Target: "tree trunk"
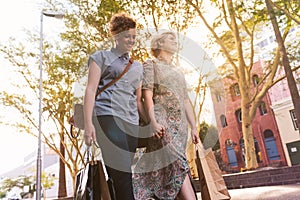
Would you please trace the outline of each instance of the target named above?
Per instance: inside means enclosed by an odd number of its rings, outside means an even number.
[[[249,170],[256,169],[258,166],[258,162],[257,164],[255,149],[253,133],[252,126],[252,121],[250,118],[249,113],[249,108],[246,106],[242,105],[242,129],[244,141],[245,159],[246,169]]]
[[[265,0],[265,1],[270,18],[275,34],[277,43],[281,53],[282,59],[282,64],[283,64],[286,75],[287,80],[292,100],[294,106],[295,114],[297,119],[297,123],[299,132],[300,134],[300,98],[296,82],[291,69],[289,60],[281,33],[280,32],[277,21],[275,16],[274,11],[271,5],[270,0]]]
[[[60,157],[59,164],[59,179],[58,194],[58,198],[65,197],[67,196],[66,183],[65,169],[65,165],[62,159]],[[63,157],[65,157],[65,149],[63,144],[63,140],[60,144],[60,151]]]
[[[258,163],[257,163],[255,150],[253,134],[252,129],[252,125],[247,126],[249,127],[243,125],[242,131],[243,130],[244,143],[245,153],[245,157],[246,169],[250,170],[255,169],[258,167]]]

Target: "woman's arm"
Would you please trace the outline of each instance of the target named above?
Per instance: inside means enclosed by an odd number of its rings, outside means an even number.
[[[195,144],[199,143],[200,139],[198,133],[196,125],[196,121],[193,109],[189,100],[190,99],[185,99],[184,103],[185,111],[186,116],[189,124],[190,124],[191,131],[191,135],[193,143]]]
[[[147,125],[150,121],[148,114],[148,112],[147,114],[145,110],[144,103],[142,93],[142,82],[138,85],[140,86],[136,89],[137,103],[137,104],[139,115],[143,122],[145,122]]]
[[[151,123],[157,123],[155,118],[154,111],[154,105],[152,97],[153,97],[153,92],[149,89],[144,89],[143,92],[144,102],[145,106],[145,110],[149,117]]]
[[[101,70],[97,64],[93,61],[91,61],[89,65],[88,77],[87,84],[85,92],[84,101],[84,124],[85,128],[84,135],[85,143],[90,146],[91,142],[92,141],[96,141],[96,135],[94,126],[92,120],[93,111],[95,102],[95,95],[98,87],[99,81],[101,74]]]
[[[144,99],[145,105],[146,113],[149,113],[148,114],[153,131],[153,132],[157,138],[161,138],[164,134],[165,130],[165,127],[158,123],[157,122],[155,117],[154,108],[154,103],[152,97],[153,99],[153,94],[152,90],[148,89],[144,89],[143,92]]]

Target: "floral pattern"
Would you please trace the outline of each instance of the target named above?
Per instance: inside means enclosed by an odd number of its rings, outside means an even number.
[[[188,134],[188,125],[184,108],[184,102],[188,96],[187,95],[186,84],[183,73],[178,70],[176,66],[170,65],[156,59],[155,60],[144,62],[144,70],[143,89],[151,89],[154,93],[153,98],[155,106],[154,105],[155,117],[158,122],[166,127],[166,133],[162,139],[158,139],[154,137],[150,139],[145,152],[138,161],[134,169],[133,183],[135,198],[139,200],[156,199],[175,199],[181,187],[186,176],[190,171],[187,159],[185,154]]]

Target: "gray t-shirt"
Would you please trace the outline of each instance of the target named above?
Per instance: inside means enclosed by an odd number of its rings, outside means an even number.
[[[143,74],[143,68],[140,62],[134,61],[127,72],[122,76],[122,78],[99,94],[96,99],[94,111],[97,116],[102,116],[107,115],[116,116],[128,122],[133,124],[138,125],[139,117],[137,106],[136,97],[136,90],[140,84],[142,80]],[[118,55],[114,48],[110,50],[106,50],[98,51],[91,55],[89,59],[88,63],[90,63],[91,59],[100,67],[101,71],[101,78],[99,82],[99,89],[120,75],[128,63],[129,61],[129,54]]]

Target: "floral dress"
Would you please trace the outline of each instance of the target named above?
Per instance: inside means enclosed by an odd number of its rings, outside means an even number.
[[[175,66],[171,66],[157,59],[144,62],[144,70],[143,89],[149,89],[153,90],[154,111],[157,122],[161,124],[166,128],[165,135],[160,139],[152,137],[149,141],[146,151],[137,162],[134,168],[133,183],[134,192],[136,200],[157,199],[175,199],[180,190],[186,176],[190,175],[190,171],[187,159],[185,155],[188,135],[188,125],[185,113],[184,102],[188,97],[186,88],[186,84],[183,73]]]

